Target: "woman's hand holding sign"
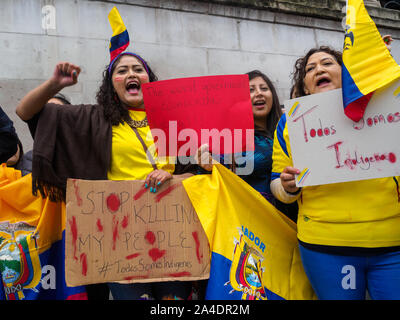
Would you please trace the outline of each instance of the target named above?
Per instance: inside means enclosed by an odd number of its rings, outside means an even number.
[[[296,168],[287,166],[284,170],[283,170],[280,176],[281,183],[285,191],[289,193],[296,193],[300,188],[296,186],[295,178],[295,174],[300,174],[300,170]]]

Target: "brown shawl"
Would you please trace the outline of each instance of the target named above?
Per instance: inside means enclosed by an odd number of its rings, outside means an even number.
[[[48,196],[51,201],[66,201],[66,184],[68,178],[91,180],[107,180],[107,174],[111,161],[112,126],[104,117],[103,109],[97,105],[65,105],[47,104],[42,110],[37,125],[34,141],[32,167],[32,191],[35,196],[38,190],[43,197]],[[174,174],[197,173],[199,166],[192,164],[182,165],[179,157],[175,166]]]
[[[111,157],[112,128],[110,123],[105,120],[103,110],[97,105],[65,105],[47,104],[42,110],[38,121],[34,140],[32,170],[32,191],[35,196],[38,190],[43,197],[48,196],[51,201],[65,201],[66,195],[66,183],[68,178],[92,180],[106,180]]]

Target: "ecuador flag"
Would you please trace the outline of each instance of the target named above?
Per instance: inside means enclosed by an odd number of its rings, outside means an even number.
[[[116,57],[128,47],[130,41],[128,32],[120,15],[116,7],[113,7],[108,16],[108,17],[113,33],[112,37],[110,41],[110,61],[113,61],[115,57]]]
[[[21,177],[21,172],[7,167],[3,163],[0,167],[0,294],[1,300],[20,300],[24,299],[31,300],[43,299],[60,300],[87,300],[87,295],[84,287],[67,287],[65,281],[65,272],[64,268],[65,252],[64,232],[65,226],[65,204],[57,203],[32,195],[32,181],[31,174]]]
[[[210,276],[206,293],[206,299],[213,300],[245,300],[317,299],[304,271],[301,263],[296,234],[296,225],[273,206],[259,193],[239,177],[220,164],[215,164],[211,175],[198,175],[184,180],[183,184],[190,199],[198,215],[209,241],[211,254],[211,265]]]
[[[358,121],[362,118],[367,105],[374,91],[388,84],[394,80],[400,77],[400,67],[395,61],[386,47],[382,38],[375,24],[369,15],[364,5],[363,0],[348,0],[346,14],[346,31],[344,40],[343,55],[342,78],[342,84],[343,102],[345,114],[354,121]]]

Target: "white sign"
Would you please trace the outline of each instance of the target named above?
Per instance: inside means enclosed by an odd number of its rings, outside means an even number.
[[[308,186],[395,176],[400,175],[400,81],[396,81],[374,93],[367,107],[363,118],[357,123],[348,118],[344,113],[341,89],[285,101],[285,108],[287,112],[287,124],[294,167],[298,168],[301,172],[296,178],[296,186]]]

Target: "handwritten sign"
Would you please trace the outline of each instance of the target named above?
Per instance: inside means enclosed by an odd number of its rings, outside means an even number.
[[[210,258],[208,240],[181,182],[182,178],[175,177],[163,185],[155,194],[144,188],[144,181],[103,181],[69,180],[67,184],[66,225],[66,281],[69,286],[118,281],[137,282],[148,282],[178,280],[185,281],[209,278]]]
[[[400,80],[395,82],[375,92],[367,107],[364,117],[357,123],[345,116],[343,109],[341,89],[331,91],[291,100],[285,102],[285,107],[287,111],[287,124],[293,161],[295,167],[302,171],[296,178],[296,186],[308,186],[333,183],[386,177],[400,175],[400,145],[398,141],[400,134]]]
[[[149,123],[160,156],[185,156],[194,155],[200,145],[207,143],[210,147],[210,151],[215,154],[230,153],[254,150],[254,123],[249,88],[248,75],[228,75],[226,76],[208,76],[167,80],[144,84],[142,88],[143,92],[144,102]]]

